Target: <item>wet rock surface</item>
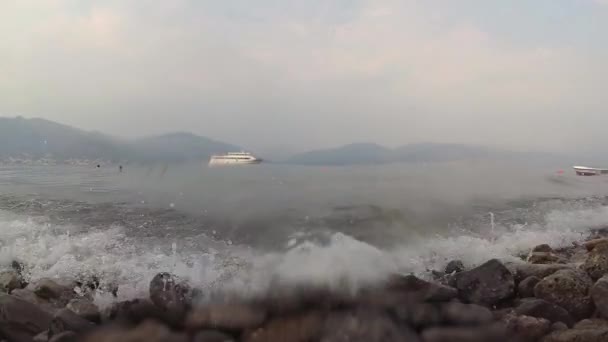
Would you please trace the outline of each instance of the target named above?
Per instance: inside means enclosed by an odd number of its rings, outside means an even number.
[[[527,262],[505,264],[494,259],[465,271],[459,261],[452,261],[435,281],[428,281],[435,276],[393,275],[384,282],[355,293],[314,287],[273,287],[267,292],[251,298],[229,297],[193,304],[195,291],[185,282],[169,273],[159,273],[150,281],[149,297],[119,302],[116,290],[104,291],[95,280],[77,283],[74,290],[71,282],[58,279],[42,279],[34,281],[25,288],[18,271],[8,271],[0,284],[0,341],[91,341],[236,342],[240,341],[257,342],[291,341],[316,342],[368,341],[373,342],[411,341],[418,342],[532,341],[555,342],[608,341],[608,275],[604,275],[604,258],[608,241],[605,236],[597,236],[598,240],[576,246],[554,249],[547,245],[536,246],[528,254]],[[114,302],[100,310],[91,300],[101,292],[113,294]],[[585,262],[574,264],[572,258],[576,257]]]
[[[587,317],[592,313],[594,308],[591,299],[588,294],[589,289],[592,284],[591,279],[582,271],[571,269],[558,271],[551,275],[544,278],[535,286],[534,293],[537,298],[542,299],[560,306],[567,310],[575,319],[581,319]]]
[[[516,308],[514,312],[519,315],[524,315],[533,317],[544,318],[553,323],[557,322],[561,322],[571,327],[574,324],[574,320],[567,310],[553,303],[540,299],[531,299],[526,301],[525,301]]]
[[[582,266],[582,269],[586,271],[589,276],[595,280],[599,279],[608,273],[608,243],[603,242],[596,245],[590,252]]]
[[[450,281],[450,285],[454,286],[459,292],[459,296],[466,301],[472,303],[490,306],[494,305],[513,296],[515,291],[515,284],[513,274],[498,260],[494,259],[489,261],[482,265],[471,270],[455,274]]]
[[[534,287],[542,280],[538,277],[534,276],[530,276],[521,281],[518,285],[517,290],[519,297],[524,298],[530,297],[534,297]]]

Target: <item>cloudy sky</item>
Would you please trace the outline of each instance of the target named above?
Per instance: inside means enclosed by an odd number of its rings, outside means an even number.
[[[309,149],[359,141],[373,141],[391,146],[419,141],[458,142],[507,146],[520,149],[558,150],[608,145],[608,0],[207,0],[0,0],[0,116],[44,117],[86,129],[94,129],[124,137],[185,130],[257,149]]]

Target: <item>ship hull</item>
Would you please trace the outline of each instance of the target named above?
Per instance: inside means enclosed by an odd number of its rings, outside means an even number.
[[[577,176],[598,176],[604,174],[608,174],[608,169],[601,169],[578,166],[576,166],[572,168],[574,169]]]

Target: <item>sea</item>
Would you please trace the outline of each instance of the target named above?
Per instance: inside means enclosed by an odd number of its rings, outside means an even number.
[[[505,162],[476,161],[472,162],[429,163],[331,167],[268,164],[210,168],[201,164],[126,165],[121,173],[117,165],[87,166],[0,166],[0,269],[9,267],[14,260],[23,263],[28,281],[46,277],[68,279],[96,276],[105,284],[118,286],[118,298],[98,297],[99,304],[145,296],[151,279],[159,272],[170,272],[208,293],[229,292],[253,296],[277,284],[328,286],[352,291],[381,280],[394,273],[412,273],[426,278],[432,270],[442,270],[449,260],[460,259],[468,268],[492,258],[513,262],[535,245],[547,243],[555,247],[568,246],[586,236],[592,229],[608,226],[608,176],[578,177],[567,166],[527,165]]]

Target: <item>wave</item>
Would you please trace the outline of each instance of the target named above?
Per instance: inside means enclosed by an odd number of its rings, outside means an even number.
[[[232,245],[227,241],[209,239],[209,244],[203,248],[187,239],[176,240],[153,237],[130,236],[122,226],[84,228],[76,224],[57,224],[42,216],[27,216],[0,210],[0,266],[8,267],[14,259],[26,264],[26,275],[30,280],[46,277],[74,278],[95,274],[104,282],[119,285],[118,301],[146,295],[150,279],[158,272],[169,271],[208,291],[235,291],[241,294],[253,294],[264,290],[278,282],[284,284],[314,284],[352,290],[379,281],[394,272],[411,273],[426,277],[430,270],[441,270],[451,259],[459,259],[469,266],[477,265],[489,259],[518,260],[518,255],[541,243],[547,243],[554,247],[568,246],[590,233],[591,229],[608,224],[608,206],[551,210],[543,214],[541,222],[529,224],[509,224],[498,222],[494,227],[453,229],[446,234],[423,237],[418,235],[397,246],[389,248],[380,248],[340,232],[328,232],[325,239],[312,239],[304,232],[292,235],[282,251],[270,253],[245,246]],[[102,306],[115,299],[100,295],[96,300]]]

